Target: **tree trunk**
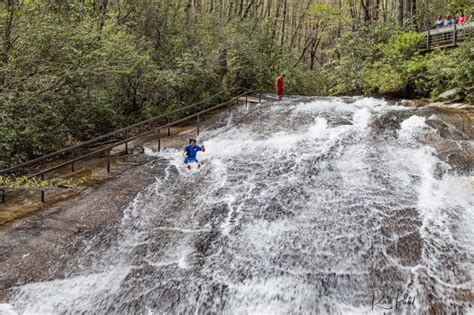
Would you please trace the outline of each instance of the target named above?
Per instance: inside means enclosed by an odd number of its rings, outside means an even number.
[[[282,26],[281,37],[280,46],[282,47],[284,46],[285,34],[286,19],[287,15],[287,0],[284,0],[284,10]]]
[[[275,15],[274,20],[272,32],[272,44],[275,39],[276,35],[276,30],[278,23],[278,21],[280,13],[281,0],[277,0],[277,6]]]
[[[84,0],[81,0],[80,3],[80,20],[81,24],[83,23],[84,19]]]
[[[267,0],[268,2],[267,1],[266,13],[266,17],[270,17],[271,15],[271,10],[272,0]]]
[[[13,0],[6,0],[6,8],[8,13],[5,22],[3,36],[3,46],[1,62],[2,60],[2,68],[6,67],[9,61],[9,55],[12,45],[11,35],[13,28],[13,22],[15,15],[15,5]],[[6,83],[6,78],[3,70],[0,79],[0,91],[4,91]]]
[[[228,89],[228,71],[227,54],[227,50],[225,49],[223,49],[219,57],[220,76],[220,80],[225,89]]]
[[[399,26],[403,26],[404,16],[404,1],[406,0],[399,0],[398,15],[398,22]]]
[[[108,1],[109,0],[100,0],[99,3],[98,11],[99,15],[98,24],[98,30],[100,31],[102,30],[105,23],[105,18],[107,13]]]
[[[243,18],[247,18],[249,14],[251,8],[254,3],[255,0],[250,0],[248,5],[243,16]]]
[[[191,35],[189,33],[190,26],[191,20],[190,15],[190,11],[192,7],[192,0],[188,0],[188,2],[184,10],[185,20],[185,28],[187,35],[187,42],[189,49],[192,45]]]
[[[237,14],[239,17],[242,16],[243,12],[244,0],[240,0],[239,9],[238,14]]]
[[[364,14],[364,20],[365,22],[370,21],[371,17],[370,16],[370,7],[371,5],[370,0],[365,0],[361,0],[361,4],[363,8]],[[365,1],[365,3],[363,2]]]
[[[374,20],[378,20],[379,18],[379,12],[380,4],[380,0],[376,0],[376,2],[374,10],[373,15],[372,15]]]
[[[305,10],[304,9],[299,18],[299,20],[296,26],[290,41],[289,49],[291,49],[294,45],[296,39],[298,35],[301,31],[301,28],[306,16],[306,10],[310,7],[311,3],[311,0],[308,0],[308,3]]]
[[[230,20],[232,17],[233,1],[231,0],[229,2],[228,12],[227,13],[228,20]]]

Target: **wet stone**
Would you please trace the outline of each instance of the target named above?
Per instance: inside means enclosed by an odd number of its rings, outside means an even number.
[[[437,314],[464,313],[472,302],[472,291],[467,287],[471,280],[473,255],[470,249],[472,192],[465,176],[456,171],[470,163],[470,127],[464,114],[457,111],[415,107],[399,108],[381,100],[360,98],[296,98],[257,107],[255,112],[234,111],[223,129],[202,131],[201,138],[208,152],[201,155],[204,167],[198,171],[187,172],[176,152],[162,152],[157,160],[159,167],[146,175],[153,179],[144,187],[127,192],[137,195],[117,209],[107,205],[114,200],[114,187],[122,191],[143,178],[144,174],[136,173],[114,185],[105,196],[105,202],[93,197],[47,215],[25,227],[3,234],[8,243],[1,246],[2,277],[0,299],[20,312],[145,314],[150,313],[292,313],[345,314],[383,311],[378,300],[385,294],[390,302],[401,292],[416,296],[414,305],[400,304],[396,314]],[[93,213],[97,211],[118,213],[112,223]],[[61,217],[77,208],[81,216]]]

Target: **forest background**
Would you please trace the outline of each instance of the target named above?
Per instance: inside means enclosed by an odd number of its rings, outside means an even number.
[[[447,89],[456,88],[458,101],[474,102],[473,37],[456,48],[421,54],[417,48],[425,38],[422,32],[433,27],[436,16],[471,14],[474,8],[470,0],[148,0],[4,0],[0,6],[1,57],[0,80],[0,168],[4,168],[159,114],[203,99],[222,90],[238,87],[273,92],[275,76],[280,73],[286,74],[286,93],[301,95],[382,95],[396,97],[435,97]]]

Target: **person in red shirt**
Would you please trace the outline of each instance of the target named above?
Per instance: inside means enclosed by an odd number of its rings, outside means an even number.
[[[466,16],[463,11],[460,16],[458,18],[458,23],[459,25],[463,25],[465,24],[467,20],[467,16]]]
[[[281,100],[282,100],[284,92],[284,85],[285,75],[279,75],[276,79],[276,88],[279,102]]]

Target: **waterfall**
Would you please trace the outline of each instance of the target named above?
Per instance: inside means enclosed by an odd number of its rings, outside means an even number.
[[[424,139],[440,136],[416,111],[373,98],[354,98],[350,102],[336,97],[305,102],[291,101],[273,104],[247,114],[242,122],[201,134],[207,151],[198,155],[203,165],[200,171],[189,172],[184,166],[178,150],[166,150],[157,157],[167,161],[166,172],[137,196],[125,210],[119,230],[112,244],[103,249],[100,234],[94,244],[69,259],[76,268],[61,278],[13,287],[11,300],[0,307],[0,313],[129,313],[262,313],[311,312],[319,314],[365,314],[382,313],[387,308],[400,313],[417,314],[435,309],[466,312],[472,300],[474,265],[474,199],[468,174],[455,172]],[[380,117],[405,117],[399,125],[382,125],[375,123]]]

